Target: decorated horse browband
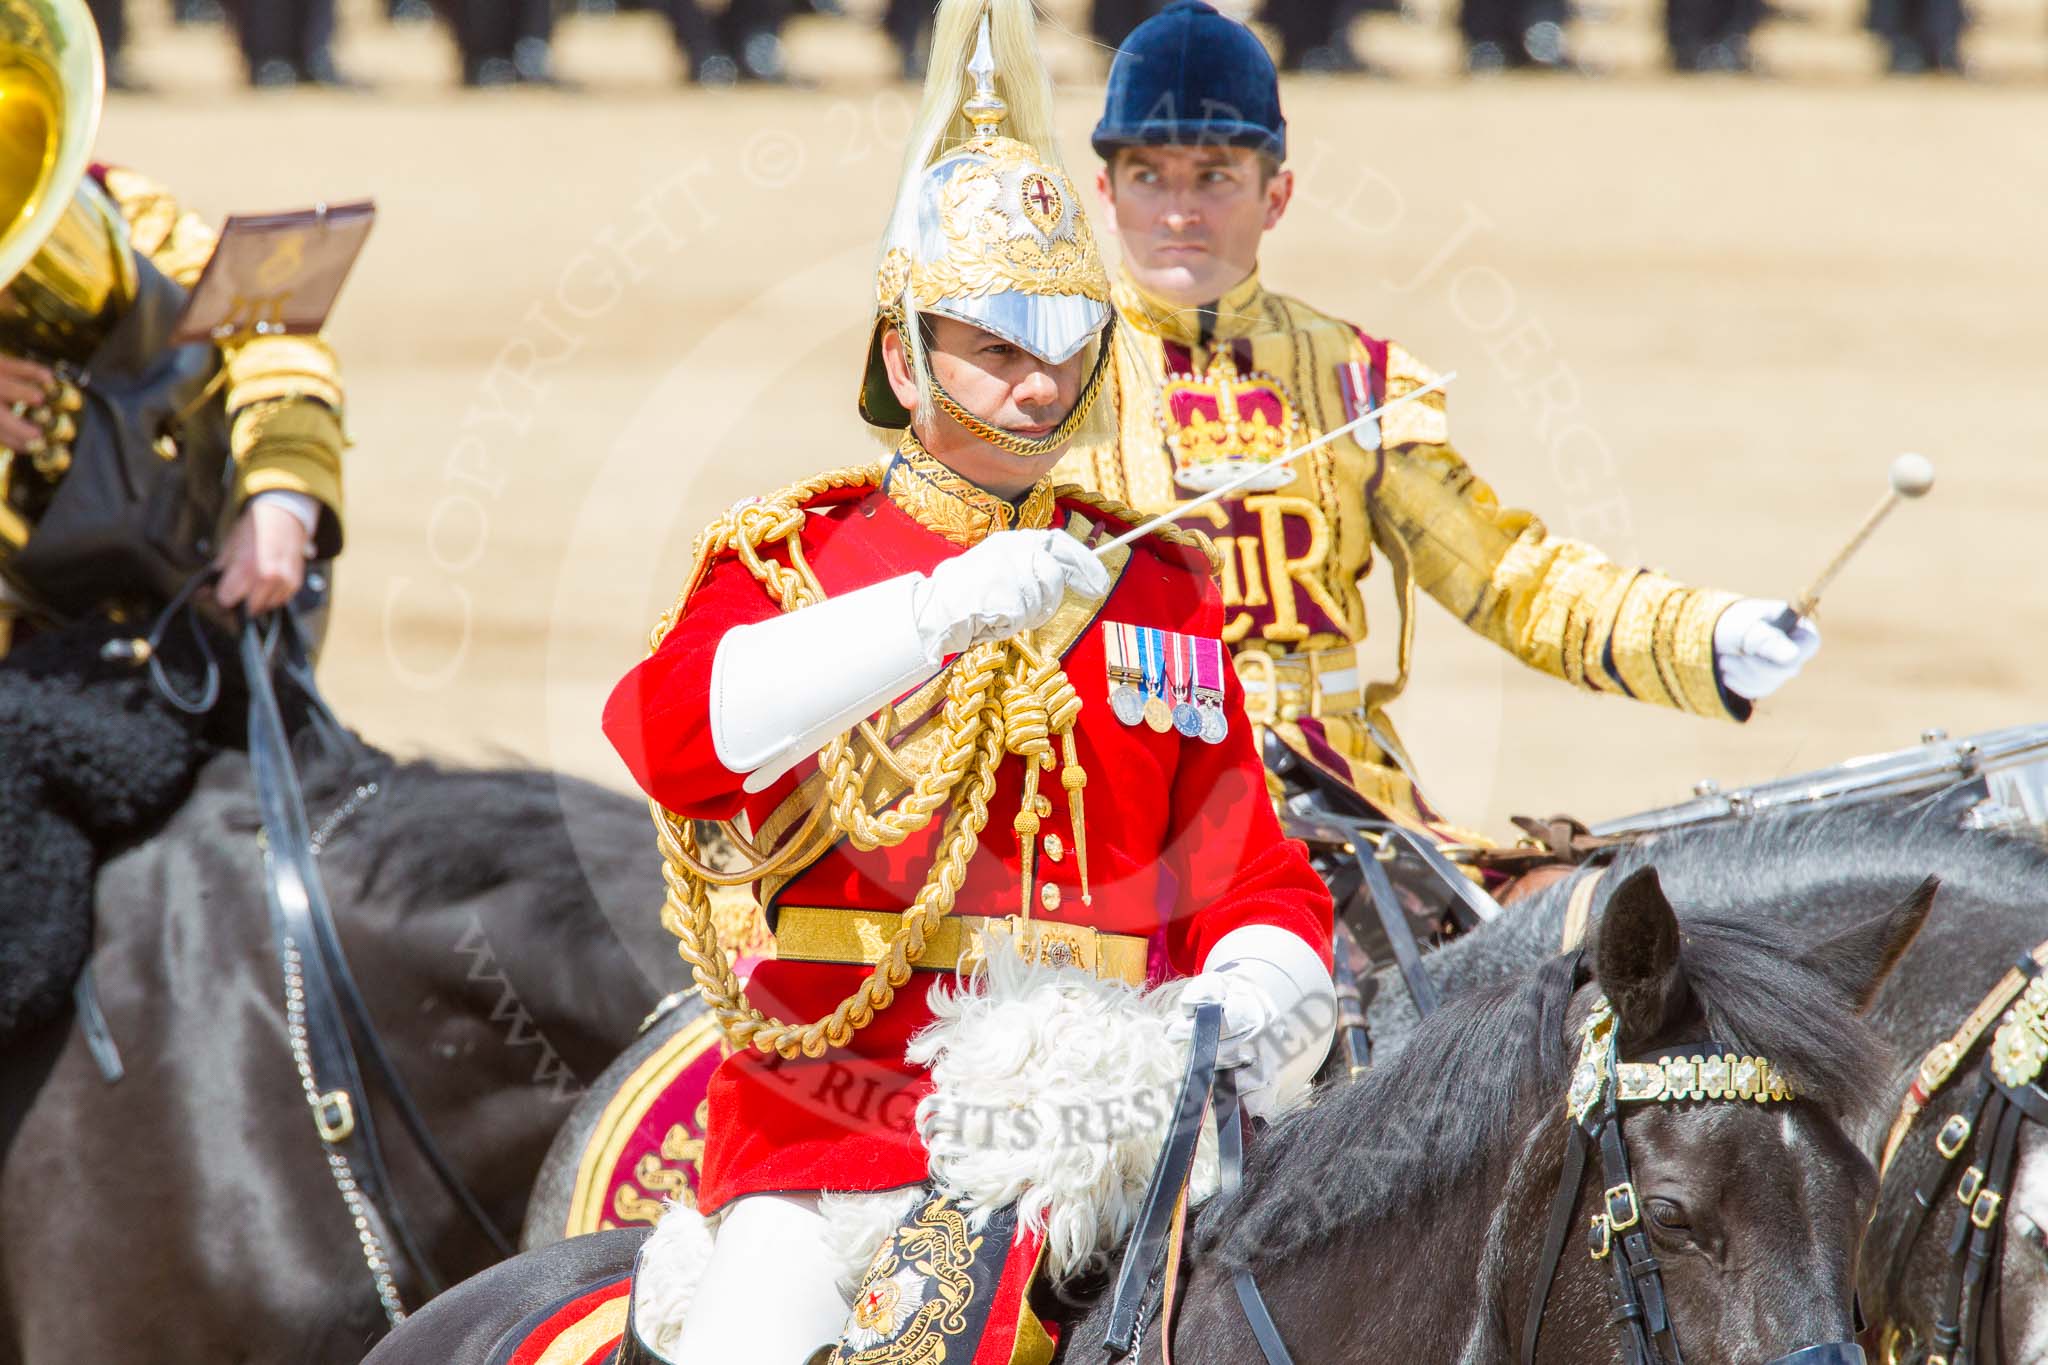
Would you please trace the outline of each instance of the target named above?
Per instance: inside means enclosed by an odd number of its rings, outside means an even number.
[[[1643,1226],[1643,1204],[1635,1184],[1622,1132],[1623,1106],[1707,1100],[1765,1104],[1795,1099],[1790,1083],[1767,1058],[1740,1054],[1714,1043],[1670,1050],[1655,1061],[1623,1061],[1619,1054],[1618,1021],[1610,1000],[1600,995],[1579,1030],[1580,1048],[1565,1100],[1571,1126],[1523,1332],[1521,1362],[1534,1365],[1546,1305],[1590,1161],[1598,1158],[1603,1193],[1587,1227],[1589,1255],[1613,1268],[1610,1296],[1623,1336],[1623,1358],[1631,1365],[1675,1365],[1683,1360],[1656,1262]]]
[[[1582,1124],[1607,1095],[1610,1082],[1614,1082],[1616,1103],[1672,1103],[1690,1100],[1740,1100],[1761,1103],[1789,1101],[1796,1097],[1787,1079],[1765,1058],[1722,1051],[1664,1055],[1654,1062],[1620,1061],[1617,1056],[1616,1021],[1611,1003],[1601,995],[1580,1030],[1581,1048],[1567,1096],[1567,1107],[1575,1121]]]

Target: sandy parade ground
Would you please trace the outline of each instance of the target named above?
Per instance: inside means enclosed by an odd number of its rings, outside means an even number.
[[[1536,508],[1557,528],[1694,581],[1788,597],[1822,564],[1879,493],[1892,454],[1923,450],[1941,473],[1934,498],[1900,515],[1827,599],[1824,653],[1743,729],[1585,696],[1524,670],[1424,603],[1414,682],[1397,715],[1441,808],[1494,834],[1517,812],[1609,815],[1685,795],[1695,778],[1756,779],[1911,742],[1925,726],[1968,731],[2047,719],[2043,511],[2048,511],[2048,75],[2048,22],[2009,0],[1986,6],[1972,49],[1982,80],[1880,82],[1875,48],[1835,2],[1767,31],[1758,47],[1775,78],[1676,81],[1655,74],[1654,15],[1632,0],[1582,20],[1582,48],[1611,78],[1454,79],[1454,45],[1439,15],[1372,18],[1361,35],[1394,79],[1294,81],[1286,91],[1303,194],[1269,246],[1266,281],[1398,339],[1437,367],[1457,369],[1452,434],[1507,501]],[[323,675],[346,719],[394,750],[551,765],[621,787],[628,781],[596,728],[599,705],[680,583],[695,529],[732,500],[818,469],[877,458],[852,406],[873,261],[915,92],[891,81],[885,43],[865,22],[804,18],[789,35],[803,90],[688,91],[664,30],[640,18],[569,22],[557,58],[582,91],[463,94],[439,32],[391,28],[353,4],[342,60],[379,86],[372,94],[244,94],[220,34],[169,30],[145,0],[134,66],[158,91],[111,101],[101,155],[154,173],[210,215],[375,196],[381,221],[330,328],[350,382],[349,543]],[[1104,62],[1076,39],[1051,37],[1070,158],[1083,169]],[[1374,617],[1391,636],[1392,598],[1377,584]]]

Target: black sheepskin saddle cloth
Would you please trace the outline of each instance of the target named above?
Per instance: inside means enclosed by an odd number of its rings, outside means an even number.
[[[94,877],[103,859],[158,829],[185,799],[210,749],[205,718],[184,714],[157,692],[146,669],[101,657],[107,641],[128,636],[132,630],[99,620],[32,635],[0,661],[0,1047],[62,1015],[92,945]],[[197,690],[200,667],[167,657],[164,669],[181,690]]]

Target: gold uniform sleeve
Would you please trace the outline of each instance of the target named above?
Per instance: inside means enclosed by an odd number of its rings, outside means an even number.
[[[341,548],[343,502],[342,453],[348,444],[343,423],[344,397],[338,360],[319,337],[258,337],[224,347],[225,393],[237,479],[233,502],[235,510],[258,492],[281,490],[309,494],[327,509],[316,535],[316,554],[328,558]],[[105,174],[105,187],[127,222],[135,251],[165,275],[189,288],[197,283],[217,240],[214,230],[195,214],[183,210],[165,187],[136,172],[111,168]]]
[[[1550,534],[1539,517],[1505,506],[1449,444],[1443,395],[1438,392],[1385,416],[1380,465],[1370,500],[1376,542],[1397,536],[1408,552],[1417,584],[1474,630],[1534,668],[1589,690],[1620,694],[1706,716],[1746,720],[1750,706],[1719,686],[1712,643],[1715,622],[1737,595],[1690,587],[1653,572],[1616,564],[1589,544]],[[1388,346],[1387,398],[1396,398],[1435,377],[1398,346]]]

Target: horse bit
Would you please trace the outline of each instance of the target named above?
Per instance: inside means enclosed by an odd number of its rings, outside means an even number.
[[[1765,1058],[1743,1055],[1711,1043],[1698,1051],[1668,1052],[1653,1063],[1620,1060],[1616,1016],[1602,995],[1580,1030],[1580,1051],[1565,1101],[1571,1121],[1566,1153],[1523,1334],[1521,1362],[1533,1365],[1544,1312],[1576,1210],[1581,1185],[1591,1151],[1599,1149],[1604,1194],[1588,1228],[1590,1256],[1611,1267],[1610,1297],[1628,1365],[1682,1365],[1683,1359],[1662,1283],[1660,1263],[1653,1256],[1622,1133],[1623,1106],[1707,1100],[1769,1104],[1795,1098],[1784,1076]],[[1853,1340],[1812,1345],[1771,1361],[1768,1365],[1864,1365],[1865,1353]]]

